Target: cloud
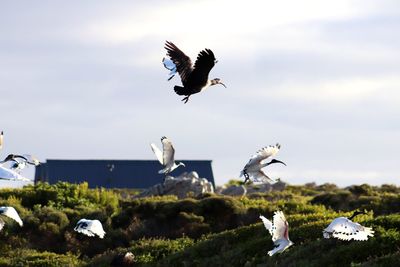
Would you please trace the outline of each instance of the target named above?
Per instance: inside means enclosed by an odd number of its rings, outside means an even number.
[[[154,158],[148,144],[166,135],[174,141],[179,159],[212,159],[218,184],[237,176],[249,157],[260,147],[278,142],[283,146],[278,158],[290,163],[287,168],[270,170],[285,181],[298,182],[332,178],[343,184],[362,181],[362,176],[375,183],[398,178],[395,159],[400,146],[398,138],[400,124],[395,123],[400,115],[397,74],[400,70],[398,47],[400,38],[393,33],[399,27],[397,1],[337,1],[325,2],[311,1],[256,1],[251,4],[228,1],[204,1],[193,3],[179,1],[138,3],[130,1],[112,3],[108,1],[56,3],[52,1],[35,4],[26,1],[24,5],[9,3],[2,6],[0,46],[0,104],[2,111],[0,126],[6,133],[5,153],[12,152],[33,153],[41,159],[52,158]],[[172,88],[181,81],[177,78],[167,83],[167,72],[160,62],[165,53],[164,40],[172,40],[193,59],[202,48],[212,48],[219,60],[210,75],[224,80],[228,88],[214,86],[203,93],[193,96],[187,105],[182,104]]]

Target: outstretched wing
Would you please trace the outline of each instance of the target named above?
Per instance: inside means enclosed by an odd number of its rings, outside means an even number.
[[[174,163],[174,155],[175,151],[173,147],[172,142],[165,136],[161,138],[161,141],[163,145],[163,161],[165,166],[167,166]]]
[[[282,211],[277,211],[274,213],[273,220],[273,231],[272,240],[275,241],[279,239],[289,239],[288,233],[289,229],[289,226],[287,221]]]
[[[164,165],[163,158],[163,154],[162,152],[155,144],[151,143],[151,146],[152,150],[156,156],[156,157],[161,164]]]
[[[329,237],[329,233],[332,236],[341,240],[350,240],[355,239],[353,240],[363,241],[368,240],[368,236],[373,236],[374,232],[371,228],[365,227],[346,218],[341,217],[334,220],[324,231],[324,237],[327,238]]]
[[[273,233],[272,229],[273,225],[272,222],[263,216],[261,214],[259,217],[262,221],[265,227],[269,232],[271,235],[272,237]]]
[[[251,157],[249,161],[246,165],[245,168],[254,164],[258,164],[270,157],[274,156],[280,149],[280,144],[277,144],[273,146],[272,145],[265,147],[259,150]]]
[[[31,182],[32,180],[29,179],[22,176],[18,173],[13,170],[0,166],[0,179],[9,180],[23,181],[27,181]]]
[[[193,65],[191,59],[185,54],[174,44],[172,42],[166,41],[165,46],[166,51],[167,49],[167,54],[175,65],[178,72],[181,78],[183,85],[185,85],[188,78],[190,74],[193,70]]]
[[[191,75],[193,76],[200,77],[208,77],[209,73],[214,66],[216,61],[215,57],[213,53],[210,49],[207,49],[200,51],[194,65],[193,71]]]
[[[0,214],[2,214],[14,220],[21,226],[23,226],[23,223],[20,217],[15,209],[16,208],[10,207],[0,207]]]
[[[254,183],[268,183],[273,184],[277,182],[278,181],[266,175],[264,171],[260,170],[258,172],[252,173],[251,172],[252,176],[251,179],[253,182]]]

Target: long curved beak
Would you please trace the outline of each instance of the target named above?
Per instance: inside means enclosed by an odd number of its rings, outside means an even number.
[[[268,165],[275,163],[280,163],[286,166],[287,166],[285,163],[279,160],[274,159],[272,160],[271,161]]]
[[[227,88],[225,84],[221,82],[218,83],[222,85],[225,87],[226,88]]]

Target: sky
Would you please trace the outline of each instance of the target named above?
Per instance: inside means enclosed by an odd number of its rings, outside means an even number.
[[[293,184],[331,182],[342,186],[365,183],[378,184],[389,183],[400,184],[400,168],[398,152],[400,148],[400,13],[399,2],[394,0],[272,1],[171,1],[31,1],[8,0],[0,2],[0,130],[4,131],[4,145],[0,156],[5,157],[8,153],[33,154],[42,161],[49,159],[155,159],[149,145],[152,141],[160,146],[160,137],[167,136],[174,143],[176,159],[212,159],[216,183],[221,184],[238,177],[241,169],[258,149],[271,144],[280,143],[282,147],[276,158],[285,162],[287,166],[276,164],[264,169],[268,174]],[[228,87],[216,86],[192,97],[186,105],[173,90],[173,85],[180,85],[179,76],[168,82],[168,72],[160,62],[165,55],[164,44],[166,40],[172,41],[194,60],[201,49],[211,48],[218,60],[209,78],[220,78]],[[32,167],[26,175],[33,175]]]

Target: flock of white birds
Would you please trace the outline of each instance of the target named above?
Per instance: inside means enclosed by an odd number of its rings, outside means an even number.
[[[179,95],[185,95],[183,101],[187,102],[192,94],[198,93],[212,85],[220,84],[225,86],[218,78],[211,80],[208,79],[209,72],[217,62],[212,51],[209,49],[202,50],[199,54],[195,63],[171,42],[166,42],[167,58],[163,59],[164,67],[170,71],[168,80],[171,80],[179,72],[183,87],[179,86],[174,87],[175,92]],[[244,167],[240,175],[245,177],[244,183],[250,180],[254,183],[276,183],[278,179],[270,178],[262,169],[270,164],[279,163],[286,165],[284,162],[271,158],[279,152],[281,146],[277,144],[262,148],[255,153]],[[356,211],[350,218],[343,217],[335,218],[323,232],[323,238],[335,238],[348,241],[350,240],[365,241],[375,233],[371,228],[365,227],[357,223],[352,221],[354,217],[365,212]],[[260,218],[271,235],[274,243],[274,248],[268,252],[269,256],[282,252],[294,244],[289,238],[289,225],[282,211],[275,211],[272,222],[260,214]],[[10,154],[4,160],[0,162],[0,179],[13,180],[28,180],[20,175],[20,171],[28,165],[38,165],[39,161],[34,157],[30,155],[18,155]],[[164,167],[158,173],[166,175],[180,166],[186,167],[183,163],[176,163],[174,158],[175,156],[175,150],[170,140],[164,136],[160,139],[164,150],[161,151],[155,144],[151,143],[151,148],[157,159]],[[105,232],[99,220],[80,219],[73,230],[91,237],[96,236],[103,239]],[[16,210],[12,207],[0,207],[0,214],[15,220],[22,227],[23,223]],[[0,139],[0,151],[3,145],[3,132],[1,132]],[[0,231],[6,223],[0,218]],[[2,165],[6,163],[12,163],[8,169]]]

